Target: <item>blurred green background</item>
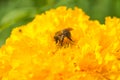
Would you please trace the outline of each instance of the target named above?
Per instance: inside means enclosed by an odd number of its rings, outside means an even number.
[[[86,13],[86,14],[90,16],[92,20],[96,19],[100,21],[102,23],[104,23],[104,20],[106,16],[113,16],[120,17],[120,0],[0,0],[0,46],[5,43],[6,38],[8,38],[12,29],[15,27],[26,24],[34,19],[34,16],[52,8],[55,8],[62,5],[73,8],[76,6],[83,9]]]

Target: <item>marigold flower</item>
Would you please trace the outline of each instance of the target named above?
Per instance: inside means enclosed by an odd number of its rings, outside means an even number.
[[[6,44],[1,47],[0,50],[0,80],[120,80],[120,36],[119,38],[120,32],[120,19],[115,17],[113,18],[107,17],[105,21],[105,24],[100,24],[98,20],[92,21],[94,20],[89,20],[89,16],[86,15],[81,9],[77,8],[76,7],[73,11],[71,8],[67,8],[63,6],[61,6],[56,9],[52,9],[40,15],[37,15],[34,20],[26,25],[21,26],[14,29],[13,30],[10,36],[6,41]],[[61,46],[56,44],[54,40],[54,36],[56,32],[64,29],[67,28],[72,28],[71,35],[73,42],[69,41],[66,37],[63,42],[64,45],[66,44],[65,42],[69,43],[68,44],[67,46]]]

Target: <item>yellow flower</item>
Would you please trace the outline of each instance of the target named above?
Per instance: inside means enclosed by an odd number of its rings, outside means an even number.
[[[86,15],[81,9],[77,8],[76,7],[73,11],[71,8],[67,9],[66,7],[62,6],[56,9],[52,9],[40,15],[36,15],[35,19],[31,22],[26,25],[21,26],[14,29],[13,30],[10,36],[6,41],[6,44],[1,47],[0,50],[0,80],[109,80],[120,80],[120,36],[119,38],[120,32],[120,19],[118,18],[113,18],[107,17],[105,23],[106,24],[100,24],[97,20],[93,21],[94,20],[89,20],[89,16]],[[74,30],[70,31],[71,34],[71,39],[74,41],[71,41],[65,37],[63,41],[63,46],[58,45],[59,43],[56,44],[54,38],[55,33],[62,30],[67,28],[71,28]]]

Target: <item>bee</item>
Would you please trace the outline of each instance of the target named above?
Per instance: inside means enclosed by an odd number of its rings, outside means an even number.
[[[71,35],[70,31],[74,29],[71,28],[66,28],[62,30],[55,33],[54,38],[54,39],[57,45],[58,42],[61,46],[63,46],[63,42],[65,37],[71,41],[74,41],[71,39]]]

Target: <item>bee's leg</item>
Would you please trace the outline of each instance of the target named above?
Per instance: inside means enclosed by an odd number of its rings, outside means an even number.
[[[73,41],[71,38],[71,34],[72,33],[68,32],[64,35],[70,40]]]
[[[64,37],[66,37],[70,40],[72,41],[71,37],[71,33],[69,31],[65,30],[63,31]]]
[[[61,36],[60,43],[62,47],[63,45],[64,37],[66,36],[62,35]]]
[[[73,41],[71,38],[71,37],[66,36],[69,40]]]
[[[63,46],[63,44],[64,43],[60,42],[60,46]]]

